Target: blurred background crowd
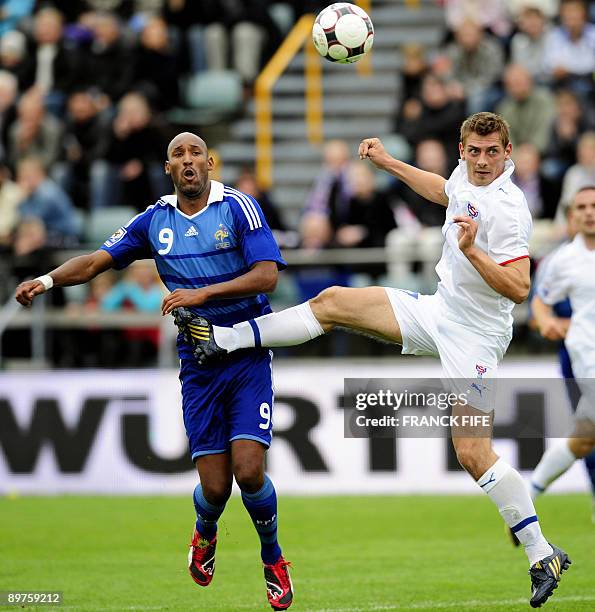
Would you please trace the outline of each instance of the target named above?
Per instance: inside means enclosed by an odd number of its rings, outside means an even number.
[[[99,246],[122,222],[123,209],[130,217],[172,189],[162,169],[168,140],[182,128],[202,132],[186,112],[202,96],[216,102],[217,92],[205,77],[217,73],[232,74],[241,91],[241,105],[223,121],[235,121],[251,103],[256,77],[301,14],[320,11],[328,2],[245,0],[0,0],[0,271],[2,304],[8,301],[18,280],[48,272],[57,261],[55,253]],[[573,194],[584,185],[595,184],[595,3],[578,0],[433,0],[444,9],[445,35],[437,49],[410,42],[399,48],[401,84],[394,106],[393,143],[416,166],[448,176],[457,163],[458,128],[467,114],[481,110],[495,110],[510,122],[516,169],[514,180],[525,193],[539,232],[550,249],[567,237],[566,211]],[[244,167],[235,177],[235,187],[257,197],[282,247],[310,250],[383,247],[397,229],[419,235],[420,230],[442,226],[444,210],[428,203],[397,181],[379,181],[368,165],[354,161],[356,151],[345,140],[333,139],[323,145],[323,164],[312,185],[297,221],[258,187],[253,167]],[[81,290],[51,292],[52,304],[69,312],[133,310],[158,313],[163,290],[151,263],[135,265],[122,275],[106,274]],[[100,334],[101,350],[85,350],[79,336],[66,334],[52,358],[55,365],[152,365],[157,351],[156,330],[121,331]],[[329,284],[354,284],[373,281],[390,284],[391,266],[380,262],[367,265],[335,265],[291,273],[280,289],[282,302],[304,300]],[[21,332],[8,330],[3,343],[4,357],[25,356]],[[408,262],[409,288],[425,290],[420,261]],[[337,340],[326,348],[338,354],[347,350]],[[128,333],[125,354],[117,347]]]

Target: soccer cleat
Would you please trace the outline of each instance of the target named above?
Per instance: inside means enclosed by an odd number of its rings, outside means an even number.
[[[530,605],[534,608],[541,607],[553,593],[557,587],[561,577],[561,573],[570,566],[571,561],[566,553],[552,544],[553,554],[537,562],[530,568],[529,573],[531,580],[532,595],[530,601]]]
[[[293,599],[293,585],[289,573],[288,568],[291,564],[281,556],[275,564],[270,565],[264,564],[264,576],[266,581],[268,602],[274,610],[285,610],[291,606]]]
[[[211,541],[202,538],[195,527],[193,534],[188,557],[188,565],[190,574],[195,583],[201,586],[208,586],[212,579],[215,569],[215,555],[217,535],[215,535]]]
[[[193,313],[184,307],[180,307],[173,310],[174,322],[187,341],[192,345],[193,354],[201,365],[213,360],[218,359],[227,354],[226,350],[218,346],[215,341],[212,324],[206,319]]]

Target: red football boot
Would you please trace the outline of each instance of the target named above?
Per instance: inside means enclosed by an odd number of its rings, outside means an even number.
[[[275,564],[270,565],[264,564],[264,575],[267,587],[267,595],[269,603],[274,610],[285,610],[291,606],[293,599],[293,587],[288,568],[291,564],[281,556]]]
[[[201,586],[208,586],[212,579],[215,569],[215,553],[217,536],[216,534],[210,542],[202,537],[195,528],[193,534],[188,557],[189,569],[190,574],[195,583]]]

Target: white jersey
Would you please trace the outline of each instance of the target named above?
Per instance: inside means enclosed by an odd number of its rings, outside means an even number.
[[[572,309],[572,316],[565,342],[570,354],[575,376],[585,378],[587,369],[592,368],[595,357],[595,273],[595,250],[588,249],[582,236],[578,234],[573,241],[561,247],[549,256],[543,267],[536,292],[545,304],[552,305],[569,296]]]
[[[474,186],[468,180],[466,162],[461,160],[444,187],[449,200],[442,232],[445,239],[442,256],[436,267],[436,271],[440,279],[437,292],[444,304],[446,317],[485,334],[512,337],[512,312],[514,302],[500,294],[489,286],[461,251],[458,244],[459,228],[452,218],[458,215],[468,215],[479,225],[474,243],[497,263],[503,265],[529,256],[528,243],[532,227],[531,215],[523,192],[510,180],[515,167],[511,160],[506,160],[504,172],[488,186]]]

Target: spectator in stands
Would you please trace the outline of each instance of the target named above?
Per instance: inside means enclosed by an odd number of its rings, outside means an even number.
[[[168,0],[166,17],[178,24],[200,24],[200,28],[189,30],[193,61],[193,67],[198,68],[205,64],[209,70],[224,70],[230,68],[237,71],[246,84],[252,83],[259,71],[262,64],[278,46],[281,40],[281,35],[269,12],[269,3],[265,0],[208,0],[199,3],[188,0]],[[205,55],[204,60],[201,56],[200,47],[204,48]]]
[[[421,95],[422,83],[424,78],[429,71],[430,67],[427,61],[425,48],[421,45],[413,43],[402,46],[401,52],[403,59],[403,64],[400,72],[402,76],[402,99],[405,101],[414,98],[419,99]]]
[[[406,138],[413,146],[423,140],[436,139],[444,143],[450,160],[449,166],[453,168],[456,164],[458,157],[458,129],[465,115],[465,109],[463,103],[450,98],[445,81],[432,74],[428,74],[422,79],[421,100],[413,98],[406,101],[403,106],[400,117],[396,126],[396,131]]]
[[[92,91],[82,89],[73,93],[68,97],[66,120],[63,142],[63,155],[62,160],[56,163],[52,170],[52,176],[56,181],[74,200],[78,208],[87,208],[89,204],[89,182],[92,163],[103,155],[106,144],[104,134],[109,127],[106,114],[101,112],[97,97]]]
[[[299,242],[299,236],[296,231],[287,229],[279,213],[277,205],[272,201],[268,193],[259,188],[254,172],[248,168],[243,168],[235,182],[236,189],[255,198],[259,204],[263,212],[268,224],[274,235],[277,242],[281,248],[290,248],[298,246]]]
[[[559,90],[556,95],[556,114],[544,164],[544,170],[552,179],[561,180],[565,171],[576,162],[576,151],[580,135],[588,129],[589,123],[584,113],[580,102],[575,94],[568,90]]]
[[[135,61],[134,78],[134,88],[143,92],[151,102],[152,106],[162,111],[170,109],[179,104],[179,98],[178,83],[180,74],[176,52],[173,47],[165,21],[160,17],[150,17],[146,21],[141,33]]]
[[[31,14],[34,4],[34,0],[0,0],[0,38],[17,27],[21,21]]]
[[[562,0],[560,7],[560,17],[561,25],[553,29],[547,39],[544,61],[547,69],[555,84],[570,87],[580,94],[590,93],[593,89],[592,75],[595,70],[595,25],[588,23],[588,11],[586,3],[581,0]]]
[[[351,194],[351,187],[348,177],[348,170],[351,156],[348,144],[341,140],[332,140],[325,144],[324,153],[324,167],[316,181],[307,202],[300,229],[303,247],[310,249],[319,249],[331,246],[334,242],[335,230],[344,223],[348,216]]]
[[[509,15],[506,6],[505,0],[491,0],[487,2],[484,0],[443,0],[447,25],[451,31],[457,31],[466,20],[471,20],[478,24],[482,29],[489,29],[499,37],[505,37],[509,35],[512,29]]]
[[[443,207],[435,205],[424,198],[408,187],[405,183],[397,182],[393,189],[397,199],[405,204],[408,210],[415,218],[413,225],[418,225],[434,227],[443,225],[445,220],[445,212]],[[421,140],[416,147],[414,164],[417,168],[440,175],[446,178],[449,174],[449,168],[448,157],[444,146],[440,140]],[[407,218],[399,216],[399,226],[407,224]]]
[[[108,135],[104,159],[93,162],[91,170],[91,208],[96,209],[125,203],[144,211],[148,200],[154,201],[162,195],[171,191],[171,186],[164,172],[162,156],[166,144],[163,132],[154,122],[149,105],[144,95],[132,92],[125,95],[118,104],[117,114],[113,120]]]
[[[133,52],[129,44],[121,35],[121,26],[118,17],[112,13],[105,12],[94,15],[90,22],[93,29],[93,40],[85,58],[84,85],[97,88],[108,96],[112,103],[116,103],[132,86],[134,66],[132,59]]]
[[[535,8],[539,10],[541,14],[545,16],[546,19],[551,20],[558,17],[560,0],[506,0],[508,10],[515,20],[519,18],[519,17],[526,8]]]
[[[17,182],[24,194],[24,198],[18,207],[18,214],[21,219],[36,218],[42,222],[47,232],[47,245],[52,246],[71,246],[77,243],[80,232],[79,222],[75,212],[73,204],[68,195],[53,181],[47,175],[42,160],[32,157],[28,157],[19,162],[17,168]]]
[[[25,157],[34,156],[40,159],[46,168],[50,168],[59,156],[61,146],[62,128],[60,121],[46,111],[43,99],[43,94],[38,90],[33,88],[21,96],[17,108],[17,119],[9,129],[8,148],[8,160],[13,168]]]
[[[511,64],[505,69],[504,78],[506,95],[497,106],[497,113],[504,117],[509,123],[511,140],[514,146],[525,143],[532,143],[542,154],[548,145],[555,114],[555,104],[553,95],[545,88],[535,86],[530,73],[526,68],[518,64]]]
[[[141,312],[160,312],[163,298],[165,294],[164,288],[156,274],[154,263],[150,261],[136,261],[127,271],[122,279],[113,285],[109,291],[104,294],[100,302],[101,309],[105,311],[112,311],[127,308]]]
[[[540,170],[540,153],[535,145],[529,142],[513,147],[513,159],[515,163],[515,171],[513,175],[513,181],[523,192],[527,200],[533,218],[542,218],[553,219],[560,194],[560,184],[547,178]]]
[[[12,244],[11,272],[14,278],[21,280],[28,278],[34,278],[43,273],[51,259],[52,250],[56,246],[48,234],[45,224],[40,218],[33,216],[21,218],[16,227]],[[27,338],[28,332],[20,330],[14,330],[6,344],[14,350],[15,345],[20,348],[15,352],[19,353],[22,346],[28,346]],[[55,295],[46,296],[46,302],[54,306],[64,306],[64,294],[60,286]]]
[[[161,304],[165,295],[164,288],[157,275],[154,263],[150,261],[136,261],[126,272],[122,280],[118,281],[103,297],[100,302],[100,309],[107,312],[111,312],[119,310],[129,310],[148,313],[159,313],[161,309]],[[126,348],[121,351],[123,364],[130,367],[137,367],[153,363],[157,353],[159,340],[159,327],[152,328],[134,328],[122,330],[125,340],[121,346]]]
[[[481,26],[471,20],[467,19],[454,31],[455,41],[447,46],[446,53],[452,63],[452,74],[454,79],[461,83],[468,99],[468,113],[488,110],[498,97],[494,88],[502,72],[504,64],[504,57],[502,47],[496,39],[482,30]]]
[[[0,69],[10,72],[17,78],[19,91],[24,91],[27,78],[27,64],[26,51],[27,43],[26,36],[20,31],[14,30],[5,34],[0,40]]]
[[[569,168],[564,177],[562,187],[562,193],[555,218],[557,223],[561,225],[564,221],[567,207],[569,206],[576,193],[583,187],[595,184],[595,131],[590,131],[583,134],[578,141],[577,150],[577,163]]]
[[[544,59],[546,40],[550,30],[550,25],[544,14],[538,7],[530,5],[523,8],[517,19],[518,32],[512,36],[510,48],[511,61],[516,64],[520,64],[526,68],[537,82],[544,83],[548,80]]]
[[[196,73],[215,66],[225,66],[225,58],[217,39],[219,35],[216,27],[214,35],[209,33],[209,26],[218,22],[219,18],[218,10],[219,4],[217,0],[203,0],[199,4],[190,0],[165,0],[165,5],[163,9],[163,16],[167,23],[175,28],[181,42],[181,46],[185,51],[185,64],[189,65],[191,72]]]
[[[47,245],[47,234],[45,226],[41,219],[34,217],[28,217],[23,219],[17,224],[15,235],[13,241],[13,253],[15,257],[23,257],[44,250]]]
[[[23,193],[16,183],[11,180],[9,168],[0,160],[0,250],[2,250],[11,244],[13,233],[17,223],[18,217],[18,207],[23,198]]]
[[[8,139],[9,129],[16,117],[16,100],[18,92],[18,83],[16,77],[8,71],[0,70],[0,160],[6,159],[8,149]]]
[[[395,217],[387,193],[376,190],[374,175],[369,165],[358,161],[350,164],[348,173],[351,195],[348,213],[342,225],[338,227],[335,236],[335,241],[338,246],[349,248],[361,247],[366,248],[384,246],[386,235],[396,227]]]
[[[33,86],[45,96],[45,102],[47,106],[60,115],[66,94],[70,92],[80,75],[78,60],[79,54],[66,47],[64,40],[63,14],[54,7],[47,7],[42,9],[34,16],[33,33],[33,38],[30,42],[27,53],[26,70],[24,88],[29,89]]]

